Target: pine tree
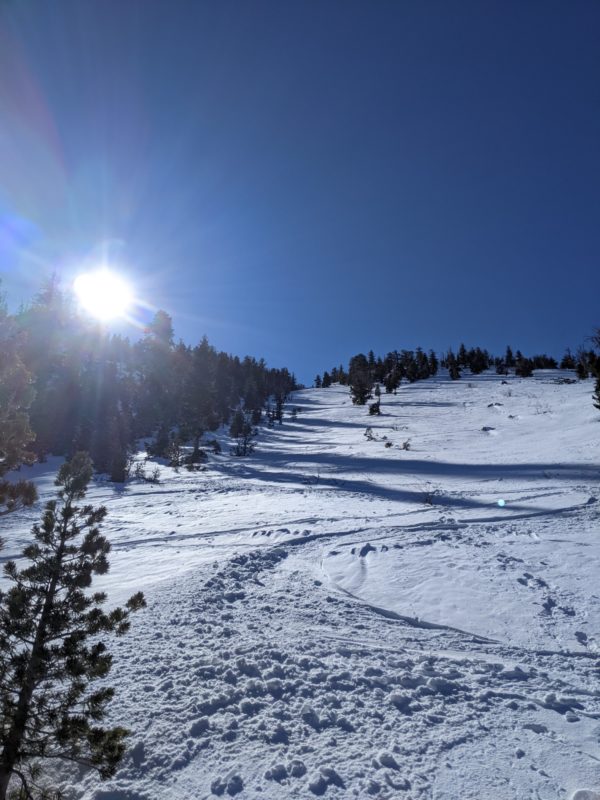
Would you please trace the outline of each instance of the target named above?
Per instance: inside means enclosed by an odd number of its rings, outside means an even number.
[[[577,364],[576,369],[576,373],[579,380],[584,380],[588,378],[588,370],[586,362],[581,357]]]
[[[600,410],[600,375],[598,375],[595,384],[595,390],[593,396],[593,401],[594,407],[598,410]]]
[[[231,451],[233,455],[242,457],[251,454],[254,450],[254,444],[252,440],[254,433],[248,413],[244,411],[240,406],[235,411],[229,430],[230,436],[236,440],[236,444]]]
[[[322,380],[320,375],[318,373],[315,378],[314,383],[315,388],[321,388],[322,386]]]
[[[328,388],[331,386],[332,382],[332,378],[330,374],[326,371],[323,373],[322,384],[322,388]]]
[[[457,361],[456,357],[452,351],[450,350],[447,355],[446,360],[449,376],[452,380],[456,380],[460,379],[461,375],[460,368]]]
[[[350,359],[348,378],[353,403],[357,405],[364,405],[371,396],[372,384],[368,361],[364,354],[360,353]]]
[[[47,502],[42,522],[33,526],[33,542],[22,551],[27,564],[20,570],[12,560],[5,565],[5,577],[13,586],[5,593],[0,593],[0,724],[2,749],[0,755],[0,800],[7,800],[10,784],[19,789],[19,797],[30,798],[33,790],[41,792],[36,776],[45,760],[63,760],[97,770],[103,779],[113,775],[124,752],[127,732],[123,727],[105,728],[101,725],[114,690],[108,686],[93,687],[94,680],[105,678],[110,671],[112,659],[103,640],[103,634],[123,635],[130,628],[129,615],[146,605],[141,592],[131,597],[125,607],[106,612],[101,609],[107,598],[104,593],[87,594],[94,575],[107,573],[110,544],[98,531],[106,513],[106,508],[74,505],[84,497],[92,472],[92,463],[86,453],[79,453],[61,467],[56,483],[59,488],[57,499]]]
[[[513,352],[510,346],[507,346],[505,355],[504,362],[507,368],[511,368],[515,366],[515,359],[513,355]]]
[[[438,372],[439,364],[437,357],[434,351],[430,349],[429,354],[429,368],[431,376],[435,376]]]
[[[576,364],[575,359],[572,354],[569,348],[567,348],[560,363],[560,369],[576,369]]]
[[[517,352],[515,368],[515,375],[522,377],[531,377],[534,370],[534,366],[532,360],[523,356],[518,350]]]

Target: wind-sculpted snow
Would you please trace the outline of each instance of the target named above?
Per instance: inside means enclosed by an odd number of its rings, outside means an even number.
[[[589,399],[591,384],[557,385],[547,375],[508,383],[490,374],[453,384],[440,379],[402,388],[396,397],[382,396],[382,417],[374,418],[350,404],[346,388],[300,391],[289,403],[299,408],[298,419],[261,433],[252,458],[215,457],[201,473],[175,472],[164,467],[161,485],[131,484],[119,492],[99,480],[90,498],[109,506],[107,531],[113,541],[112,568],[105,585],[115,600],[143,587],[150,604],[117,647],[111,683],[118,688],[112,718],[132,730],[129,750],[114,780],[102,785],[91,775],[64,774],[65,796],[82,800],[147,800],[365,798],[416,800],[600,800],[600,789],[599,524],[597,445],[600,427]],[[29,513],[7,523],[7,556],[26,538]],[[39,481],[43,495],[49,486],[52,463]]]

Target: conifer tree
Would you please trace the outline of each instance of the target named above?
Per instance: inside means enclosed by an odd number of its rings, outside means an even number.
[[[348,373],[348,380],[350,387],[353,403],[357,405],[364,405],[371,396],[372,384],[368,361],[364,354],[361,353],[351,358]]]
[[[504,360],[505,365],[507,368],[511,368],[515,366],[515,358],[512,350],[510,346],[507,346],[505,355]]]
[[[435,376],[438,372],[439,364],[437,357],[434,351],[430,349],[428,358],[429,360],[429,368],[431,376]]]
[[[588,378],[588,370],[587,365],[584,359],[580,357],[580,359],[577,363],[576,370],[577,376],[580,380],[584,380]]]
[[[450,350],[447,355],[446,360],[449,376],[452,380],[456,380],[460,379],[461,375],[460,368],[457,361],[456,357],[452,351]]]
[[[532,360],[523,356],[518,350],[517,352],[515,368],[515,375],[522,377],[531,377],[533,373],[534,368]]]
[[[593,401],[594,407],[598,410],[600,410],[600,373],[596,379],[595,386],[595,390],[593,396]]]
[[[107,509],[75,505],[85,494],[92,472],[91,459],[84,453],[78,453],[59,470],[56,484],[59,488],[57,499],[48,502],[41,523],[33,526],[33,542],[22,551],[26,566],[19,570],[12,560],[5,565],[5,576],[12,585],[0,598],[0,800],[6,800],[13,786],[20,798],[32,798],[34,793],[47,797],[46,789],[37,785],[41,766],[47,761],[62,760],[97,770],[103,779],[113,775],[124,752],[127,732],[123,727],[106,728],[101,725],[115,689],[106,686],[94,687],[94,680],[105,678],[110,671],[112,658],[103,639],[105,634],[123,635],[130,628],[129,615],[146,605],[141,592],[131,597],[124,608],[117,608],[107,613],[101,608],[107,599],[104,593],[87,593],[94,575],[107,573],[110,546],[99,530]]]
[[[230,427],[230,435],[236,440],[236,444],[232,449],[232,454],[238,456],[245,456],[251,454],[254,450],[254,444],[252,440],[254,433],[249,415],[242,408],[238,407],[235,412]]]
[[[575,359],[572,354],[569,348],[567,348],[563,357],[560,363],[560,369],[576,369],[576,364]]]

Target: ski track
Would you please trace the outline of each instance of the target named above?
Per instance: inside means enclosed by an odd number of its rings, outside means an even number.
[[[149,607],[134,618],[131,634],[117,641],[110,684],[118,688],[110,719],[131,729],[130,746],[115,778],[103,784],[89,773],[61,773],[66,797],[76,800],[194,800],[214,798],[401,798],[405,800],[600,800],[600,641],[598,599],[599,533],[597,441],[600,428],[589,399],[592,384],[556,385],[547,373],[527,381],[484,375],[454,383],[439,379],[402,387],[396,397],[382,395],[383,416],[374,419],[351,404],[345,387],[298,392],[288,405],[300,408],[297,421],[261,433],[256,454],[243,462],[221,455],[199,474],[162,468],[162,485],[133,484],[120,492],[99,480],[88,497],[109,507],[106,530],[113,542],[111,574],[103,581],[112,599],[119,602],[140,587],[146,592]],[[4,559],[17,554],[39,507],[7,520]],[[57,461],[34,468],[43,499],[49,492]],[[374,442],[363,436],[366,426],[373,427]],[[495,437],[481,430],[492,423]],[[411,451],[399,448],[410,437]]]

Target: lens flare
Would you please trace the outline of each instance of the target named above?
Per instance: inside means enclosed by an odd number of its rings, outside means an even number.
[[[73,286],[76,295],[82,308],[99,320],[106,321],[125,316],[130,308],[133,301],[133,296],[131,288],[123,278],[105,267],[94,271],[80,274],[75,280]]]

